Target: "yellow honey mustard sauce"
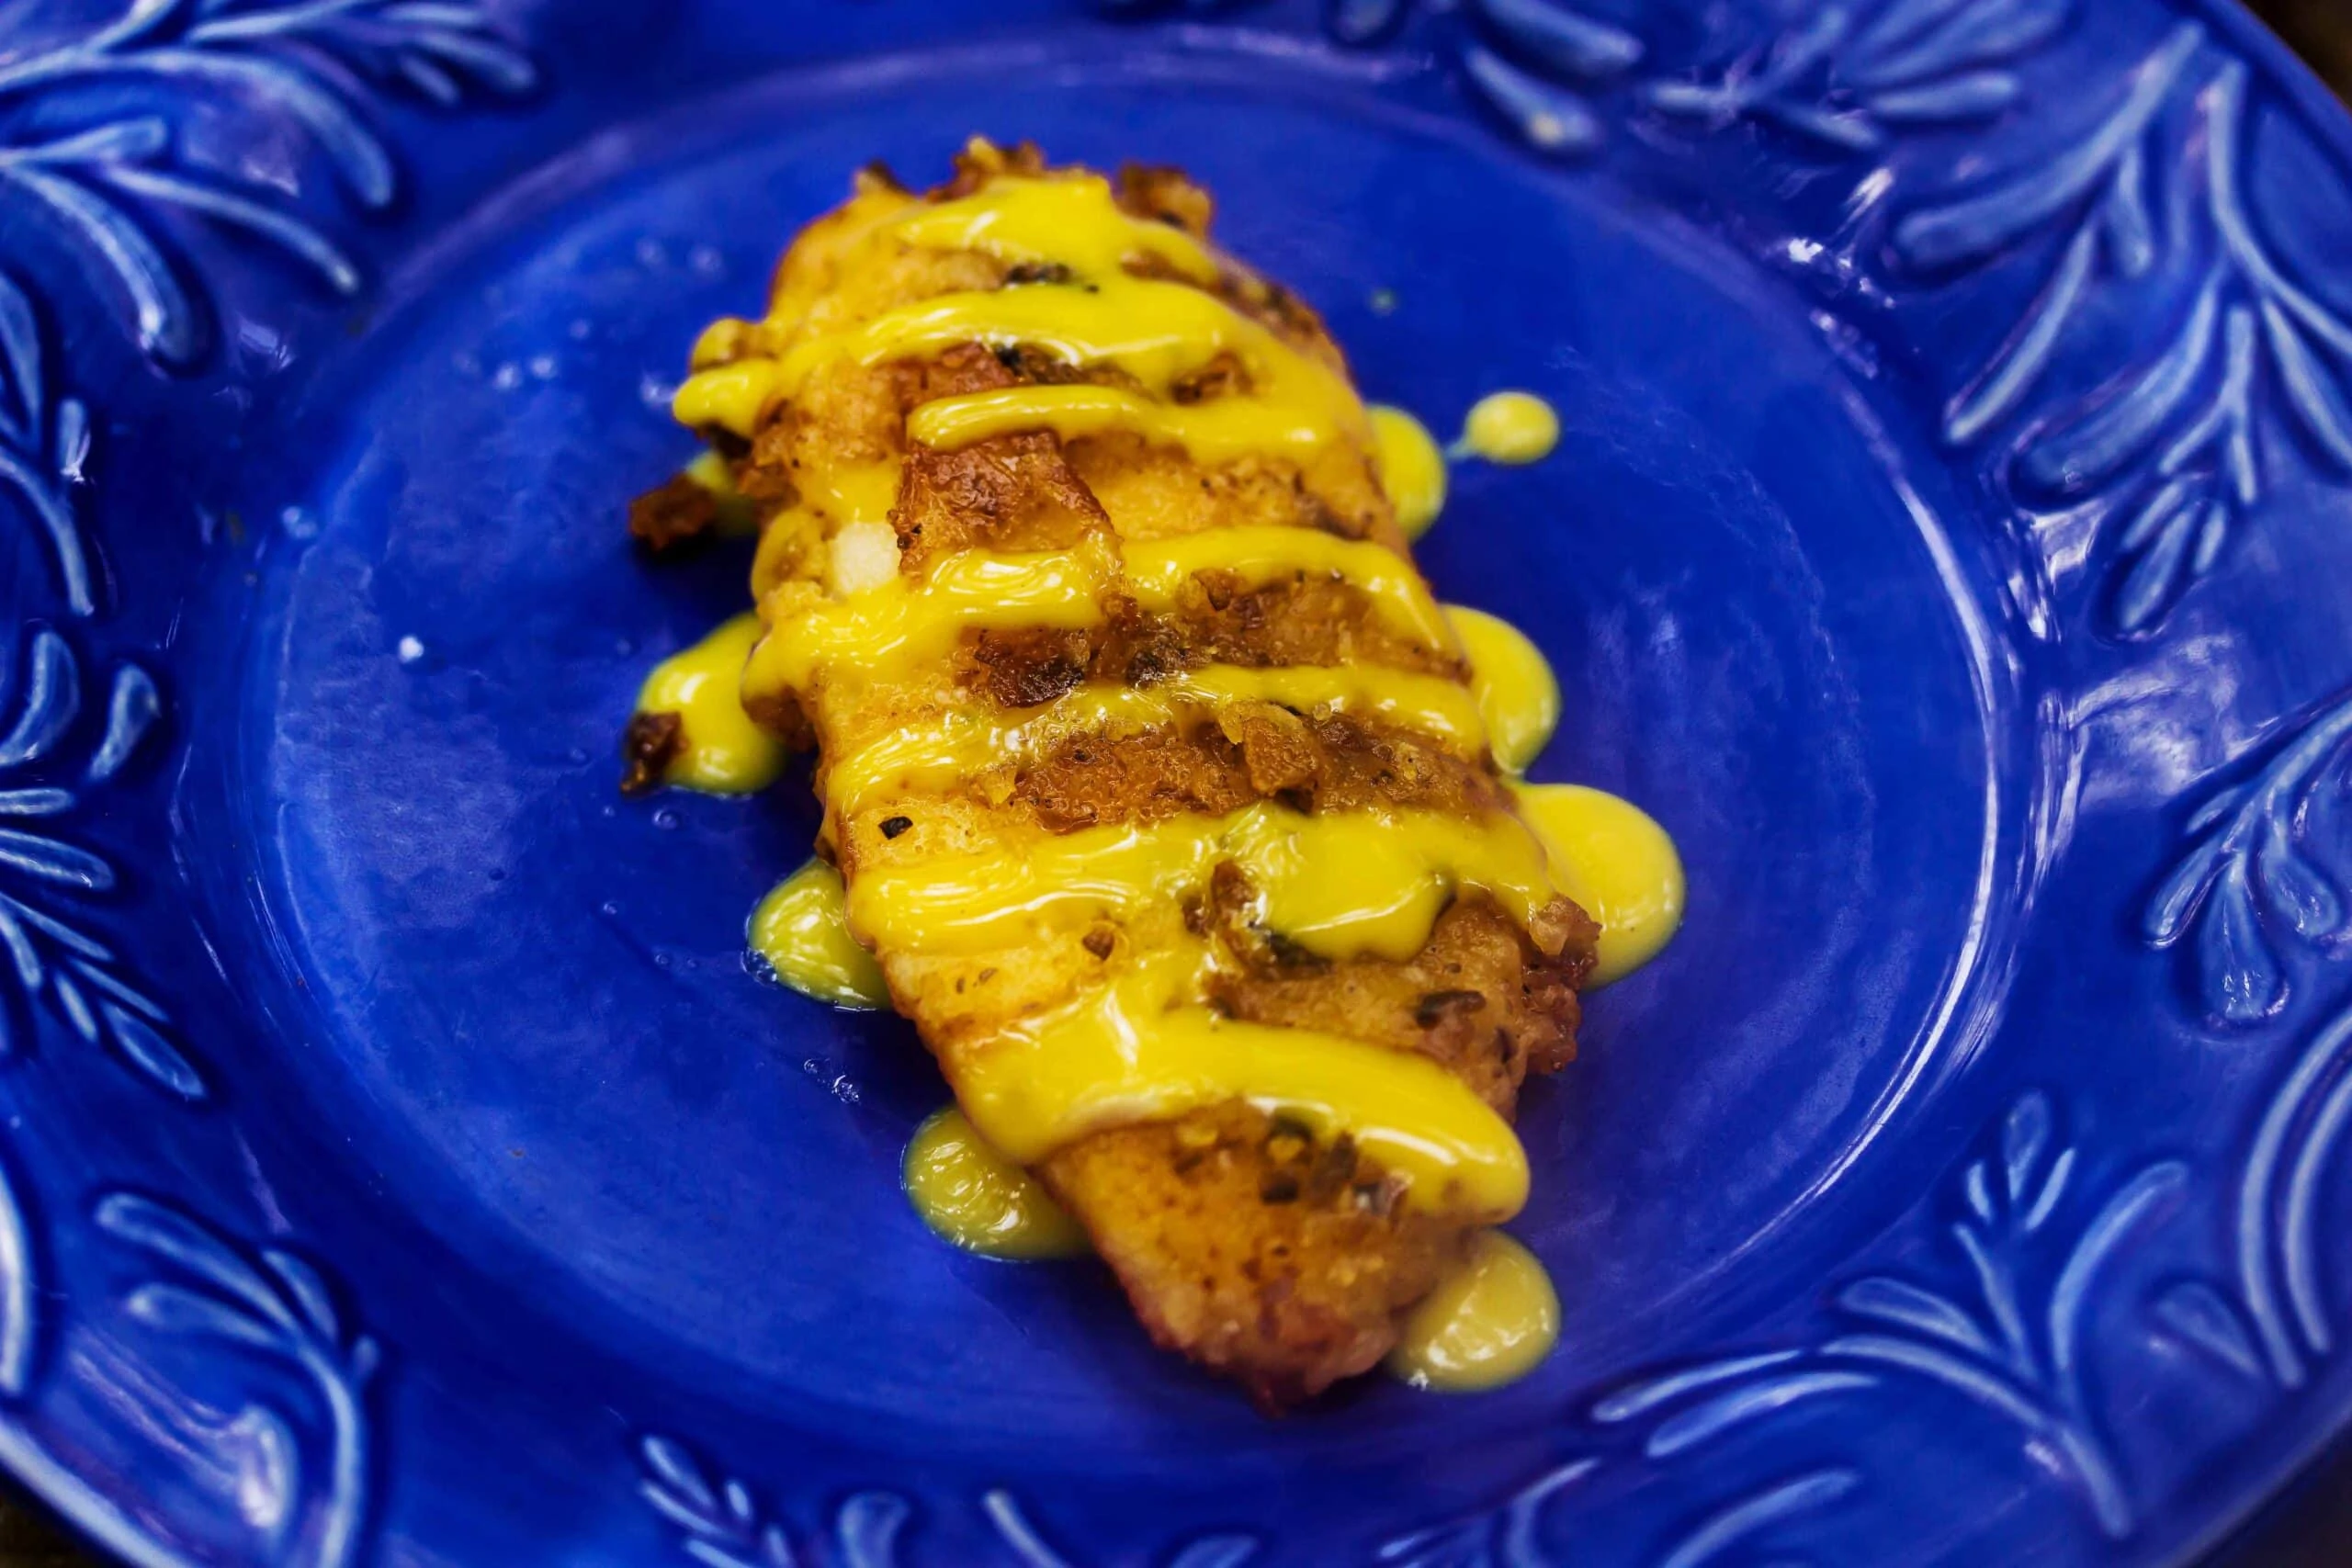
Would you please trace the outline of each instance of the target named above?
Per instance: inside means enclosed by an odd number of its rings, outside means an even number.
[[[820,316],[823,268],[784,269],[764,321],[714,326],[674,406],[681,421],[751,437],[769,411],[842,366],[875,366],[975,342],[1120,373],[1120,384],[1029,384],[939,400],[911,412],[907,440],[944,450],[1012,433],[1047,429],[1073,441],[1116,433],[1183,448],[1204,465],[1267,457],[1303,463],[1343,438],[1368,449],[1407,534],[1425,530],[1444,506],[1447,453],[1401,410],[1365,410],[1343,377],[1211,292],[1226,265],[1181,230],[1126,213],[1099,176],[1000,177],[959,199],[932,205],[876,187],[853,203],[824,265],[843,269],[891,247],[982,252],[1036,274],[1017,287],[941,296],[851,321]],[[1481,888],[1522,921],[1557,892],[1577,898],[1603,926],[1598,977],[1616,977],[1658,951],[1680,917],[1683,884],[1670,840],[1637,808],[1582,786],[1513,784],[1520,813],[1478,820],[1435,813],[1304,814],[1266,804],[1227,816],[1081,830],[865,871],[845,899],[837,874],[813,863],[772,894],[753,920],[754,942],[789,984],[853,1006],[887,1000],[867,944],[912,954],[986,951],[1024,932],[1126,917],[1180,897],[1227,861],[1246,871],[1268,927],[1317,954],[1410,956],[1457,889]],[[1372,715],[1521,775],[1559,723],[1561,692],[1534,645],[1494,616],[1436,605],[1409,563],[1379,545],[1301,528],[1239,527],[1037,554],[953,553],[918,575],[835,571],[825,594],[796,601],[756,648],[740,632],[735,667],[755,693],[804,693],[829,670],[852,669],[878,689],[912,682],[970,631],[1091,627],[1114,592],[1163,611],[1204,570],[1257,585],[1312,573],[1348,583],[1394,631],[1470,662],[1471,684],[1386,669],[1193,670],[1151,689],[1079,687],[1040,710],[952,713],[906,725],[827,762],[826,800],[834,814],[867,810],[899,795],[944,789],[1074,735],[1162,724],[1237,701]],[[1013,1022],[990,1048],[950,1066],[962,1111],[933,1119],[908,1151],[908,1192],[943,1235],[992,1255],[1049,1256],[1073,1234],[1023,1170],[1090,1132],[1238,1099],[1351,1138],[1422,1201],[1497,1224],[1525,1201],[1526,1156],[1505,1121],[1435,1062],[1335,1035],[1225,1019],[1202,999],[1209,945],[1187,936],[1134,954],[1067,1005]],[[1392,1366],[1420,1387],[1468,1389],[1507,1381],[1540,1361],[1558,1326],[1557,1300],[1532,1255],[1491,1231],[1477,1237],[1464,1268],[1417,1311]],[[886,526],[899,479],[896,458],[807,476],[791,528],[771,521],[757,581],[777,591],[795,552]],[[1558,442],[1558,418],[1539,397],[1506,391],[1474,406],[1451,453],[1509,465],[1540,460]],[[1239,364],[1238,392],[1187,401],[1173,389],[1221,357]]]

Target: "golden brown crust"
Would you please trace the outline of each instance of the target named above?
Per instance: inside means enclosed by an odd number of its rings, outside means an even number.
[[[1394,1343],[1396,1315],[1430,1290],[1467,1243],[1464,1229],[1398,1201],[1394,1188],[1341,1140],[1318,1144],[1306,1130],[1235,1103],[1169,1122],[1096,1134],[1052,1156],[1039,1171],[1050,1190],[1088,1230],[1156,1342],[1240,1383],[1264,1409],[1278,1411],[1376,1365]]]
[[[1053,696],[1084,680],[1147,686],[1199,665],[1224,664],[1260,669],[1295,665],[1331,668],[1367,664],[1453,679],[1464,674],[1461,661],[1396,632],[1354,587],[1328,578],[1299,576],[1245,590],[1225,572],[1201,572],[1182,587],[1173,614],[1151,614],[1124,596],[1113,599],[1102,624],[1080,629],[978,633],[967,637],[956,654],[957,679],[965,688],[1022,708],[1050,698],[1023,695],[1061,682]]]
[[[1086,1228],[1158,1341],[1238,1381],[1269,1408],[1293,1403],[1376,1363],[1395,1341],[1397,1319],[1464,1250],[1470,1224],[1438,1195],[1411,1195],[1341,1137],[1321,1142],[1238,1102],[1165,1122],[1097,1132],[1050,1156],[1040,1174]],[[953,552],[1069,550],[1106,534],[1138,542],[1236,526],[1308,528],[1408,553],[1363,439],[1332,441],[1305,462],[1265,456],[1215,465],[1134,435],[1010,434],[948,453],[908,445],[907,415],[937,398],[1043,381],[1126,382],[1116,370],[1075,368],[1046,355],[967,344],[923,359],[820,374],[731,456],[743,494],[821,508],[820,465],[901,464],[892,522],[902,571],[919,578]],[[1031,932],[978,957],[882,953],[897,1006],[916,1022],[952,1081],[1016,1021],[1088,992],[1151,943],[1207,940],[1220,956],[1208,1001],[1237,1020],[1335,1033],[1438,1061],[1507,1117],[1524,1077],[1570,1058],[1595,928],[1572,904],[1558,900],[1523,929],[1483,894],[1455,898],[1412,960],[1319,960],[1256,925],[1248,881],[1227,864],[1185,906],[1075,931]],[[1074,734],[940,794],[883,797],[829,822],[830,848],[848,879],[1047,832],[1228,812],[1267,799],[1304,811],[1510,809],[1492,767],[1409,731],[1341,715],[1232,704],[1115,737]],[[1260,583],[1203,571],[1156,613],[1114,592],[1091,628],[969,633],[922,689],[878,684],[853,670],[803,695],[765,694],[755,717],[839,751],[976,705],[1017,722],[1087,682],[1149,686],[1202,665],[1379,667],[1459,681],[1461,660],[1396,630],[1356,587],[1316,572]],[[925,198],[870,174],[848,208],[811,227],[777,270],[779,299],[823,331],[949,291],[1068,285],[1068,277],[969,252],[845,255],[860,227],[915,199],[955,200],[1003,174],[1052,177],[1036,148],[973,146]],[[1238,265],[1224,263],[1212,291],[1301,352],[1345,371],[1323,322],[1297,298]],[[817,594],[829,522],[793,512],[762,552],[779,588],[762,604],[772,619]],[[1213,204],[1176,170],[1129,168],[1115,187],[1127,210],[1205,238]],[[1247,392],[1247,367],[1227,357],[1174,388],[1179,402]],[[1165,277],[1168,268],[1136,258],[1129,270]]]
[[[1510,1115],[1527,1071],[1552,1072],[1572,1061],[1580,1013],[1577,992],[1590,968],[1595,926],[1571,903],[1557,901],[1579,929],[1559,953],[1546,955],[1493,900],[1478,895],[1458,898],[1442,914],[1422,951],[1401,964],[1366,957],[1321,960],[1249,925],[1248,887],[1236,876],[1216,879],[1209,908],[1221,942],[1235,959],[1211,983],[1211,998],[1232,1017],[1252,1022],[1317,1029],[1431,1056],[1500,1111]]]
[[[1272,704],[1227,704],[1218,714],[1181,725],[1159,726],[1113,740],[1084,734],[1061,740],[1017,773],[1007,810],[1026,809],[1039,827],[1056,833],[1118,823],[1147,823],[1186,813],[1222,816],[1261,800],[1274,800],[1304,811],[1419,810],[1478,815],[1509,809],[1502,789],[1484,768],[1411,731],[1335,715],[1301,715]]]

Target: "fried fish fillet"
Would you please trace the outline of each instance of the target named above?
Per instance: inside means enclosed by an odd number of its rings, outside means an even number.
[[[1298,699],[1322,674],[1393,677],[1458,712],[1469,674],[1452,637],[1395,613],[1421,585],[1394,517],[1341,356],[1313,310],[1206,246],[1211,199],[1174,170],[1128,168],[1114,182],[976,141],[947,185],[920,196],[870,169],[847,204],[805,230],[780,264],[764,321],[720,322],[700,343],[681,415],[702,423],[742,494],[766,513],[752,585],[768,631],[745,679],[745,705],[776,734],[818,747],[826,852],[849,886],[853,923],[968,1110],[1012,1042],[1178,952],[1199,956],[1183,1003],[1228,1024],[1310,1032],[1430,1062],[1506,1119],[1526,1076],[1569,1061],[1597,928],[1570,900],[1456,886],[1410,953],[1322,950],[1278,928],[1249,865],[1212,852],[1182,886],[1112,890],[1093,903],[1039,890],[1036,918],[982,919],[957,942],[935,949],[861,911],[900,885],[980,911],[992,890],[933,886],[943,866],[1003,866],[1006,886],[1069,848],[1075,880],[1102,881],[1124,844],[1264,810],[1298,823],[1351,817],[1492,824],[1515,809],[1482,738],[1368,704]],[[1153,1337],[1278,1408],[1374,1366],[1395,1342],[1400,1314],[1430,1291],[1487,1219],[1455,1191],[1402,1179],[1351,1130],[1240,1095],[1144,1115],[1102,1114],[1035,1158],[1035,1170],[1085,1228]],[[1057,334],[1057,311],[1102,310],[1101,287],[1042,240],[968,222],[944,242],[921,222],[1082,180],[1139,224],[1115,265],[1168,314],[1171,342],[1194,320],[1238,343],[1142,374],[1157,349],[1091,356]],[[1335,437],[1291,444],[1185,436],[1278,391],[1252,343],[1282,344],[1295,383],[1327,377],[1347,408]],[[818,633],[898,591],[934,598],[967,576],[981,603],[923,658],[885,639],[826,643]],[[987,395],[1046,388],[1103,419],[923,440],[940,410],[987,409]],[[990,608],[987,562],[1107,561],[1090,595]],[[1297,554],[1271,569],[1188,565],[1187,545],[1227,529]],[[641,503],[637,527],[666,544],[707,510],[675,490]],[[1402,588],[1385,602],[1360,570],[1368,546]],[[1173,563],[1145,583],[1142,558]],[[848,341],[900,349],[837,354]],[[993,323],[959,341],[956,321]]]

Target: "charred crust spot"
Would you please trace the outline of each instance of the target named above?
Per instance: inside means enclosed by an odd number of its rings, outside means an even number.
[[[1303,1199],[1319,1208],[1330,1206],[1352,1183],[1358,1161],[1353,1137],[1342,1132],[1329,1142],[1318,1143],[1311,1128],[1295,1118],[1278,1114],[1271,1120],[1259,1149],[1269,1168],[1261,1182],[1260,1198],[1267,1203],[1289,1203]]]
[[[628,512],[628,532],[653,554],[663,554],[704,536],[715,525],[719,512],[717,500],[707,488],[684,475],[675,476],[659,487],[634,499]]]
[[[894,840],[910,829],[913,825],[910,818],[903,815],[897,815],[883,820],[877,827],[885,840]]]
[[[1147,686],[1182,671],[1190,660],[1191,649],[1182,628],[1165,617],[1147,614],[1132,597],[1121,593],[1106,604],[1107,616],[1093,660],[1096,670],[1115,674],[1130,685]]]
[[[1263,289],[1262,302],[1266,312],[1292,335],[1302,337],[1324,335],[1326,328],[1318,314],[1302,298],[1282,284],[1262,278],[1260,282]]]
[[[1487,998],[1482,993],[1473,990],[1452,989],[1430,992],[1423,996],[1415,1006],[1414,1020],[1417,1026],[1425,1031],[1437,1029],[1457,1016],[1480,1010],[1487,1007]]]
[[[1183,925],[1188,933],[1196,937],[1205,936],[1210,929],[1206,901],[1199,893],[1192,893],[1184,897],[1181,909]]]
[[[684,748],[683,716],[672,711],[638,712],[628,723],[622,739],[623,773],[619,787],[624,795],[638,796],[653,792],[664,783],[667,767]]]
[[[1351,1135],[1342,1132],[1319,1149],[1310,1168],[1306,1183],[1306,1196],[1311,1202],[1320,1205],[1330,1203],[1352,1180],[1357,1164],[1357,1153]]]
[[[1247,369],[1238,357],[1229,352],[1220,354],[1200,368],[1178,378],[1170,384],[1169,396],[1175,403],[1188,405],[1246,391],[1249,382]]]
[[[1264,933],[1264,945],[1272,968],[1279,972],[1292,975],[1315,974],[1328,971],[1331,966],[1331,960],[1315,953],[1280,932]]]
[[[1056,262],[1037,263],[1032,262],[1016,265],[1007,272],[1004,281],[1010,287],[1035,285],[1065,285],[1073,281],[1074,275],[1067,265]]]
[[[980,671],[980,684],[998,704],[1009,708],[1028,708],[1049,703],[1068,694],[1084,680],[1086,672],[1082,646],[1069,633],[1043,629],[1004,632],[981,632],[972,652]]]
[[[1114,951],[1117,939],[1116,932],[1107,926],[1098,926],[1090,930],[1080,941],[1085,950],[1099,961],[1107,961]]]
[[[989,351],[997,365],[1012,376],[1014,384],[1070,384],[1101,379],[1102,373],[1084,366],[1076,365],[1030,345],[1016,344],[992,344]],[[1067,276],[1061,278],[1035,278],[1028,281],[1040,283],[1070,281]]]

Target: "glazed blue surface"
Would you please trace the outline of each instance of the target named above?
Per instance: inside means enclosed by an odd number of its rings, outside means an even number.
[[[148,1562],[899,1564],[2168,1563],[2194,1559],[2346,1424],[2352,981],[2345,967],[2352,706],[2352,139],[2339,111],[2235,10],[2161,0],[1487,0],[1095,8],[1069,0],[617,0],[555,5],[188,1],[36,6],[0,23],[0,587],[18,628],[1,719],[0,1458],[111,1549]],[[1374,1382],[1276,1423],[1147,1344],[1098,1267],[989,1265],[931,1239],[896,1188],[902,1143],[944,1090],[904,1026],[818,1009],[745,969],[742,918],[813,830],[802,779],[759,801],[618,798],[614,740],[646,667],[743,603],[740,556],[652,569],[627,547],[624,505],[690,453],[662,403],[701,323],[755,308],[775,252],[876,156],[923,180],[974,130],[1089,162],[1179,161],[1217,192],[1222,238],[1325,310],[1367,391],[1444,429],[1496,387],[1542,391],[1567,431],[1544,465],[1464,469],[1423,558],[1441,592],[1530,628],[1570,693],[1564,732],[1537,773],[1627,794],[1675,832],[1692,877],[1687,929],[1655,967],[1589,999],[1583,1060],[1526,1100],[1536,1197],[1515,1226],[1562,1283],[1563,1348],[1521,1385],[1450,1400]]]

